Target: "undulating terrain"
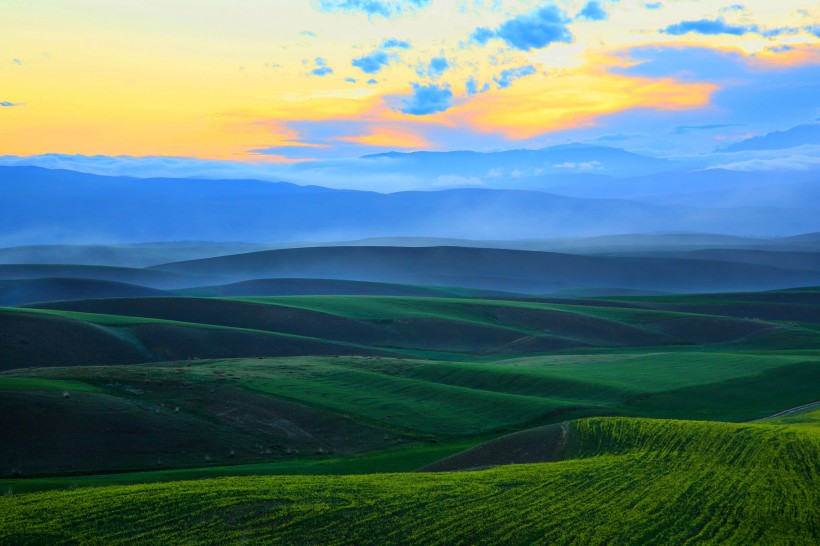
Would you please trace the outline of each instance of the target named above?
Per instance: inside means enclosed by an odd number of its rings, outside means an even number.
[[[259,540],[284,543],[477,542],[563,542],[603,544],[634,536],[638,542],[815,542],[820,536],[817,487],[820,441],[815,416],[820,393],[820,287],[815,237],[737,242],[711,236],[658,236],[622,238],[618,253],[578,252],[577,247],[594,248],[595,240],[575,240],[573,254],[519,249],[513,241],[490,248],[472,245],[419,246],[423,241],[258,249],[199,243],[178,245],[192,261],[163,261],[177,250],[176,244],[9,249],[0,255],[39,256],[42,263],[0,265],[5,277],[0,289],[0,459],[0,542],[189,542],[211,544]],[[59,254],[70,255],[83,265],[59,263]]]
[[[219,0],[195,1],[0,0],[0,545],[337,545],[818,546],[820,534],[820,5],[817,0]]]

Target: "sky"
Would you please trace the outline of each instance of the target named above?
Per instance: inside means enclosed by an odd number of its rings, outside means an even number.
[[[595,143],[667,156],[706,153],[748,138],[818,120],[820,111],[820,4],[814,0],[744,0],[739,2],[704,0],[558,0],[553,2],[518,0],[2,0],[0,22],[0,156],[35,156],[43,154],[187,158],[264,164],[347,158],[388,151],[537,148],[570,142]]]

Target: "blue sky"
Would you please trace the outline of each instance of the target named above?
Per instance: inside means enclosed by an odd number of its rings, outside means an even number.
[[[558,0],[554,1],[502,0],[204,0],[198,3],[152,0],[101,3],[93,0],[54,0],[49,3],[9,0],[0,37],[0,125],[0,149],[10,156],[31,157],[47,154],[117,157],[161,157],[267,165],[346,158],[388,151],[537,148],[570,142],[604,144],[657,155],[685,156],[711,153],[748,138],[820,119],[820,5],[810,0],[727,2],[708,0]]]

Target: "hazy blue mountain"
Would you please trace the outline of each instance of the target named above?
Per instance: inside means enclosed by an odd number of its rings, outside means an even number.
[[[641,155],[614,148],[581,144],[568,144],[535,150],[524,149],[494,152],[457,151],[447,152],[392,152],[370,155],[361,158],[393,170],[406,169],[418,174],[435,175],[457,174],[463,176],[491,177],[512,176],[518,178],[532,176],[581,173],[594,175],[633,176],[672,170],[676,165],[670,160]]]
[[[690,171],[672,172],[655,175],[597,181],[580,184],[567,184],[551,187],[549,192],[576,197],[618,198],[657,203],[676,203],[706,207],[749,206],[784,206],[765,200],[750,200],[744,205],[734,199],[750,192],[766,192],[770,195],[793,195],[802,207],[820,208],[820,202],[813,198],[820,183],[820,170],[781,172],[736,171],[723,169],[704,169]],[[792,207],[795,202],[790,202],[787,206]]]
[[[416,236],[473,239],[516,239],[581,237],[625,233],[698,232],[761,236],[778,236],[820,231],[820,218],[809,199],[802,208],[750,207],[735,207],[730,204],[709,202],[699,206],[640,202],[626,199],[631,193],[622,190],[618,198],[575,197],[532,191],[469,188],[426,192],[381,193],[296,186],[292,184],[251,181],[152,179],[109,177],[43,169],[0,167],[0,200],[5,206],[0,221],[0,245],[139,242],[144,241],[239,241],[265,243],[347,240],[372,237]],[[667,183],[665,177],[658,177],[657,184]]]
[[[811,182],[782,183],[775,185],[757,186],[753,184],[742,185],[732,188],[717,189],[709,191],[696,191],[665,196],[658,196],[653,199],[642,199],[651,202],[680,205],[697,206],[704,204],[708,204],[712,206],[798,208],[808,208],[820,210],[820,173],[813,174],[803,173],[794,176],[790,174],[778,174],[781,179],[793,178],[797,179],[814,178]]]
[[[733,152],[748,151],[773,150],[785,149],[803,145],[820,145],[820,123],[810,123],[796,126],[786,130],[773,132],[763,136],[753,137],[733,144],[723,149],[723,151]]]

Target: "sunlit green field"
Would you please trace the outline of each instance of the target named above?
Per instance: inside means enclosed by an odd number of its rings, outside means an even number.
[[[817,487],[820,441],[817,428],[754,424],[748,425],[613,418],[578,420],[571,425],[569,460],[556,463],[512,466],[467,473],[320,476],[236,477],[146,485],[119,486],[8,496],[0,500],[0,542],[16,544],[93,542],[110,544],[143,542],[207,544],[254,542],[277,544],[376,544],[380,543],[485,544],[516,543],[592,544],[630,543],[815,544],[820,536],[820,491]]]

